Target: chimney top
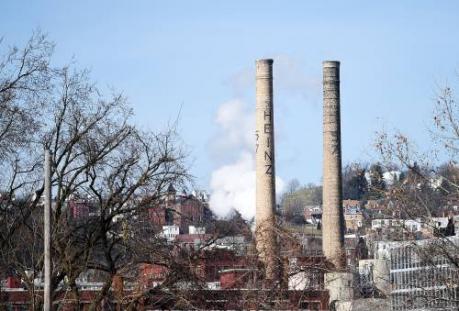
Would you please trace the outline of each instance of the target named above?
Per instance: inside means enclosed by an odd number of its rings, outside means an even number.
[[[257,62],[255,63],[262,63],[271,65],[273,63],[273,59],[259,59],[255,61]]]
[[[323,61],[323,67],[338,67],[340,66],[340,62],[338,61],[331,60],[330,60]]]

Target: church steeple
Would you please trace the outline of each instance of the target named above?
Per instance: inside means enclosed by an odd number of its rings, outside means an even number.
[[[168,203],[173,204],[175,203],[176,195],[176,190],[173,185],[172,183],[171,183],[168,188],[167,191],[166,199]]]

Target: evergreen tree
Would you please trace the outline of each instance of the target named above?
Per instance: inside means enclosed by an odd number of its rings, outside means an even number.
[[[343,199],[361,200],[364,197],[368,190],[368,184],[365,175],[366,170],[362,164],[356,163],[352,163],[347,165],[344,169],[343,176]]]
[[[383,169],[380,163],[376,163],[371,166],[369,172],[370,178],[370,182],[368,196],[369,199],[379,199],[383,197],[383,193],[386,189],[386,185],[383,176]]]

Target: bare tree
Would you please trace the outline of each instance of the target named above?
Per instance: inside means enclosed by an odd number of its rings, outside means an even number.
[[[419,219],[424,225],[425,230],[430,231],[430,241],[425,245],[420,246],[418,242],[413,242],[411,254],[407,260],[418,260],[413,264],[420,269],[410,288],[417,288],[408,296],[404,295],[401,303],[419,307],[445,307],[458,306],[457,291],[459,280],[459,245],[455,239],[449,237],[448,230],[439,230],[436,223],[432,222],[432,217],[441,215],[452,217],[451,211],[448,201],[458,198],[459,192],[455,171],[455,166],[457,162],[459,134],[459,108],[455,99],[453,90],[448,86],[439,90],[435,103],[433,115],[433,126],[431,132],[435,149],[422,153],[418,151],[408,137],[401,133],[389,134],[385,132],[379,133],[376,145],[384,164],[388,166],[395,164],[404,170],[406,176],[400,181],[384,192],[385,199],[394,202],[393,208],[402,218]],[[449,164],[438,166],[437,154],[450,157]],[[398,294],[393,297],[400,303]],[[432,290],[432,280],[436,289]],[[420,280],[420,275],[424,277],[425,281]]]
[[[28,146],[33,140],[35,132],[39,126],[41,121],[38,117],[48,94],[51,88],[51,80],[53,72],[49,64],[50,58],[53,51],[53,44],[46,39],[46,36],[40,33],[35,33],[22,49],[15,47],[7,49],[0,59],[0,155],[2,159],[15,154],[24,147]]]
[[[137,256],[142,246],[131,240],[138,237],[125,232],[127,222],[138,217],[144,207],[140,198],[149,197],[150,205],[157,201],[169,183],[186,183],[189,179],[184,162],[185,157],[176,133],[172,130],[157,134],[139,131],[131,122],[132,112],[124,95],[115,92],[106,98],[91,80],[86,70],[78,70],[71,67],[52,68],[49,61],[53,45],[41,34],[35,34],[23,50],[12,48],[0,61],[0,163],[2,170],[0,220],[7,225],[1,227],[0,244],[2,274],[12,271],[23,279],[33,298],[33,307],[39,309],[39,304],[34,295],[34,279],[39,276],[43,264],[40,203],[43,191],[42,160],[44,147],[51,149],[53,170],[52,253],[53,263],[52,288],[61,292],[69,289],[73,299],[78,301],[77,277],[90,268],[105,275],[105,285],[94,302],[95,309],[106,296],[112,284],[112,280],[122,268],[140,261],[142,256]],[[83,198],[94,210],[93,215],[80,222],[72,216],[69,202],[76,197]],[[59,296],[55,290],[54,299]]]

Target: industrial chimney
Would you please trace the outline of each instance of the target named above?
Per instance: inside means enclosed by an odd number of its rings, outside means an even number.
[[[340,63],[337,61],[323,61],[323,94],[324,98],[323,103],[323,212],[322,221],[323,243],[323,252],[328,261],[334,264],[337,270],[345,267],[344,236],[344,218],[342,204],[342,186],[341,163],[341,141],[340,118]]]
[[[277,276],[278,249],[275,231],[275,170],[273,108],[273,92],[272,59],[262,59],[256,61],[256,244],[258,253],[261,260],[265,266],[267,280],[274,280]]]

